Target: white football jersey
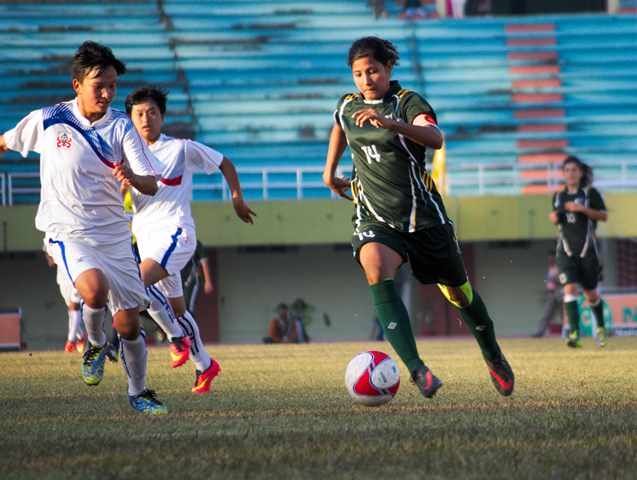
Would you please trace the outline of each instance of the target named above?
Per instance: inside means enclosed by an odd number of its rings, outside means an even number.
[[[110,243],[130,236],[128,219],[123,209],[120,184],[112,174],[112,168],[125,161],[135,174],[157,176],[158,164],[124,112],[109,109],[102,118],[92,123],[80,113],[76,101],[72,100],[34,111],[18,123],[17,127],[3,134],[8,148],[20,152],[25,158],[30,150],[40,154],[41,197],[36,218],[36,228],[50,235],[81,239],[93,244]]]
[[[221,153],[207,146],[192,140],[174,138],[161,134],[157,141],[148,146],[161,166],[161,177],[158,183],[158,191],[155,196],[151,197],[141,194],[134,189],[132,191],[134,213],[133,218],[133,232],[152,226],[157,227],[166,227],[175,226],[195,228],[194,222],[191,211],[192,191],[192,177],[194,172],[213,173],[218,169],[224,157]]]

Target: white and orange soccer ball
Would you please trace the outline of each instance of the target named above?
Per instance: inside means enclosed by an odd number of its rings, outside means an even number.
[[[355,402],[368,406],[378,406],[389,402],[398,391],[400,383],[400,373],[396,362],[388,355],[379,351],[366,351],[358,354],[349,362],[345,374],[345,382],[348,392]]]

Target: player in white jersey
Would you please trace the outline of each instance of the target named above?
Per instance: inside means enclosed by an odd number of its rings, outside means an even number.
[[[141,261],[140,266],[143,280],[155,305],[148,312],[171,340],[187,335],[189,339],[191,356],[196,368],[195,384],[191,391],[201,394],[209,391],[211,382],[220,371],[219,364],[208,355],[203,346],[196,321],[186,307],[184,299],[180,272],[193,255],[196,247],[196,233],[191,211],[192,187],[192,176],[194,172],[212,173],[219,169],[230,186],[235,212],[240,219],[247,223],[253,223],[253,213],[244,201],[236,171],[231,161],[218,152],[200,143],[191,140],[172,138],[161,133],[166,106],[166,93],[155,87],[143,87],[130,94],[126,100],[126,109],[139,133],[162,166],[157,195],[152,197],[144,196],[132,189],[133,211],[132,229],[136,239]],[[176,316],[176,321],[163,315],[166,311],[160,307],[166,296]]]
[[[85,42],[79,48],[72,61],[72,83],[76,99],[31,112],[17,126],[0,137],[0,152],[10,148],[26,156],[30,150],[40,153],[41,198],[36,218],[36,228],[45,233],[54,260],[66,273],[83,299],[83,317],[90,344],[85,352],[81,369],[84,383],[95,386],[102,380],[107,342],[103,327],[106,305],[113,313],[114,325],[121,338],[121,354],[128,379],[128,392],[130,405],[138,411],[151,414],[163,414],[168,410],[145,385],[147,357],[145,341],[140,331],[139,310],[146,308],[148,302],[131,249],[128,221],[121,204],[121,185],[125,183],[150,196],[157,192],[155,160],[125,114],[111,109],[110,104],[115,96],[117,79],[127,69],[108,48],[94,42]]]

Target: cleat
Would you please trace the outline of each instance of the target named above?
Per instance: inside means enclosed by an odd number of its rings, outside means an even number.
[[[76,351],[77,351],[77,347],[76,342],[72,341],[68,341],[65,343],[64,350],[67,353],[72,353]]]
[[[607,332],[605,328],[606,327],[597,327],[596,334],[596,343],[599,348],[604,348],[607,344]]]
[[[215,377],[221,373],[221,369],[219,363],[211,359],[211,364],[205,371],[201,372],[197,370],[196,373],[196,378],[194,386],[191,390],[193,393],[200,394],[204,394],[210,391],[211,384]]]
[[[497,391],[503,396],[509,396],[513,393],[515,380],[514,373],[511,367],[502,353],[499,357],[491,361],[485,360],[491,377],[492,382]]]
[[[164,415],[168,413],[168,410],[166,406],[156,398],[156,393],[152,390],[146,389],[139,394],[134,396],[129,396],[129,402],[133,409],[141,413],[152,415]]]
[[[417,386],[421,393],[426,398],[432,398],[443,385],[442,381],[435,376],[428,367],[423,364],[423,365],[411,373],[411,381]]]
[[[176,368],[181,366],[187,362],[189,358],[189,351],[191,344],[191,340],[187,337],[176,337],[171,340],[169,345],[171,360],[171,367]]]
[[[571,348],[581,348],[582,346],[578,331],[574,331],[569,333],[568,338],[566,345]]]
[[[81,374],[84,381],[87,385],[92,386],[98,385],[103,378],[104,372],[104,366],[106,355],[107,346],[98,347],[89,343],[89,348],[83,353],[83,361],[81,367]]]

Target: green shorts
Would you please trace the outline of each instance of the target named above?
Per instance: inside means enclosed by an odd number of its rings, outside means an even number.
[[[467,280],[466,271],[461,252],[451,223],[427,228],[411,233],[397,231],[382,223],[366,222],[361,224],[352,237],[352,245],[355,257],[359,262],[359,253],[362,246],[368,243],[380,243],[389,247],[398,253],[405,262],[409,262],[415,278],[424,284],[440,284],[452,287],[462,286]]]
[[[556,262],[559,273],[558,279],[562,285],[573,283],[579,284],[584,290],[594,290],[597,286],[601,279],[602,266],[597,255],[593,249],[589,250],[583,258],[578,255],[568,256],[562,248],[558,248],[556,254]]]

